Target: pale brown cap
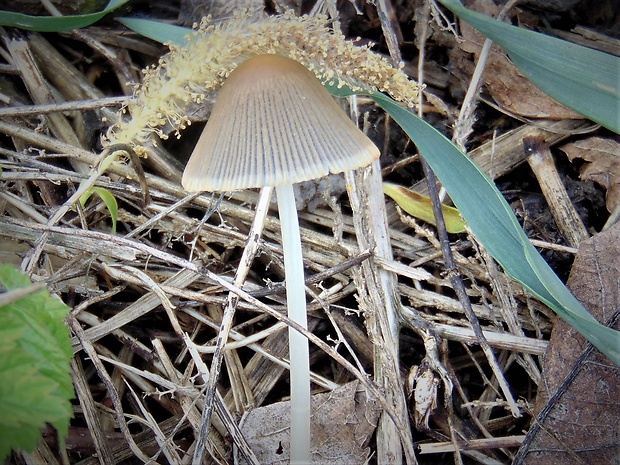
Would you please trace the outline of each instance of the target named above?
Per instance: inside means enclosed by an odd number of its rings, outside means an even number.
[[[226,80],[220,91],[211,115],[183,173],[182,184],[187,191],[232,191],[240,189],[296,183],[366,166],[379,157],[379,150],[352,122],[314,75],[298,62],[285,57],[274,55],[259,55],[249,59],[237,67]]]

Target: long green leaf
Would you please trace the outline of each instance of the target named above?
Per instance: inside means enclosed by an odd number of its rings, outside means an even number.
[[[469,10],[457,0],[440,0],[442,4],[503,48],[517,67],[537,86],[547,94],[564,105],[615,132],[620,134],[620,58],[612,55],[529,30],[516,27]]]
[[[447,191],[475,236],[508,273],[570,324],[615,363],[620,365],[620,333],[599,323],[570,292],[532,245],[520,226],[509,205],[488,176],[469,158],[433,127],[396,103],[391,98],[379,93],[371,93],[372,98],[395,120],[414,142]]]
[[[0,26],[9,26],[33,31],[48,32],[60,32],[78,29],[91,25],[113,10],[126,3],[129,0],[110,0],[106,8],[101,11],[94,13],[79,15],[55,16],[35,16],[12,12],[4,11],[0,12]]]

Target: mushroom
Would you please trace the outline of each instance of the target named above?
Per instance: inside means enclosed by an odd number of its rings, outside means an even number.
[[[276,189],[284,256],[287,310],[289,318],[307,328],[306,304],[301,242],[293,184],[363,167],[379,158],[379,150],[342,110],[316,77],[297,61],[279,55],[258,55],[246,60],[233,71],[223,84],[210,117],[183,173],[182,184],[188,192],[203,191],[220,192],[271,186]],[[308,340],[300,333],[289,327],[289,345],[291,388],[291,438],[290,463],[310,463],[310,381]]]

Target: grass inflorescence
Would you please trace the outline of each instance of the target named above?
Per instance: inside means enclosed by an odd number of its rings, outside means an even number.
[[[356,90],[378,90],[389,94],[396,100],[410,107],[417,104],[420,86],[399,69],[392,66],[386,58],[374,52],[367,46],[346,39],[343,34],[331,28],[327,16],[297,16],[290,11],[280,15],[257,19],[245,14],[238,14],[230,20],[213,25],[210,18],[204,18],[182,46],[171,44],[169,53],[163,56],[157,64],[145,70],[143,83],[136,89],[134,100],[127,104],[118,123],[111,127],[107,135],[107,143],[114,144],[123,143],[135,145],[136,149],[154,133],[163,139],[167,138],[169,126],[176,136],[191,123],[187,109],[204,101],[206,97],[218,89],[233,70],[249,57],[262,54],[274,54],[288,57],[302,63],[325,84],[340,86],[346,85]]]

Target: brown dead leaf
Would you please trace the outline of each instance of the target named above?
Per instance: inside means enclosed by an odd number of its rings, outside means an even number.
[[[611,212],[615,210],[620,202],[620,144],[617,139],[597,137],[591,137],[586,139],[566,144],[560,147],[572,162],[576,157],[589,162],[583,166],[580,172],[580,178],[585,181],[593,181],[606,189],[606,206],[608,211]]]
[[[347,384],[329,393],[312,395],[311,403],[312,413],[311,426],[312,430],[311,443],[312,463],[334,465],[365,464],[369,455],[368,442],[374,431],[381,411],[374,400],[368,398],[365,389],[356,381]],[[244,418],[241,429],[249,444],[262,465],[289,464],[289,446],[290,402],[281,402],[252,410]]]
[[[552,334],[548,351],[544,360],[543,378],[540,385],[536,405],[537,419],[530,429],[513,465],[530,465],[617,464],[620,456],[620,369],[591,345],[569,325],[557,318]],[[582,243],[572,269],[568,284],[577,297],[600,322],[616,321],[611,325],[616,329],[620,328],[618,314],[620,307],[620,224],[611,228]]]
[[[490,52],[483,77],[485,86],[497,104],[511,113],[530,118],[561,119],[584,119],[582,116],[567,108],[546,95],[527,79],[513,64],[500,47],[494,45]],[[463,41],[458,46],[467,53],[473,53],[478,60],[485,37],[466,22],[462,21],[460,23]],[[490,0],[476,0],[467,5],[470,9],[495,18],[501,10],[501,5],[497,6]]]

